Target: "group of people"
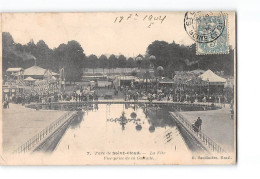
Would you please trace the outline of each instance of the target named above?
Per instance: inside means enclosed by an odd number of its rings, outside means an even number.
[[[89,101],[98,100],[98,96],[94,93],[95,94],[87,94],[81,93],[79,94],[74,91],[73,93],[62,93],[46,94],[42,95],[36,94],[23,94],[13,95],[9,97],[4,98],[3,101],[3,108],[9,108],[9,103],[22,104],[22,105],[26,104],[35,103],[46,103],[62,101]]]
[[[156,100],[161,101],[185,102],[190,103],[202,102],[207,103],[205,102],[216,103],[221,103],[223,104],[228,102],[225,97],[224,95],[219,94],[209,95],[202,93],[203,94],[192,93],[189,91],[177,90],[179,89],[175,90],[173,88],[167,87],[157,87],[145,89],[141,88],[135,88],[126,86],[122,86],[120,89],[121,92],[123,92],[125,100],[131,100],[146,99],[150,101]]]
[[[149,86],[143,85],[136,86],[135,84],[130,86],[121,86],[115,87],[117,86],[106,87],[103,91],[112,91],[111,96],[124,99],[125,101],[132,100],[137,101],[140,99],[152,101],[154,100],[161,101],[185,102],[189,103],[200,102],[223,103],[223,104],[227,102],[223,94],[208,95],[203,93],[202,94],[198,94],[191,90],[186,90],[175,88],[171,86],[161,86],[153,85]],[[45,94],[41,95],[37,94],[30,94],[16,95],[11,97],[7,100],[3,100],[6,102],[2,105],[8,106],[9,102],[13,102],[18,104],[22,104],[34,102],[39,103],[45,103],[63,101],[90,101],[97,100],[101,97],[106,95],[99,93],[100,89],[93,87],[89,89],[93,90],[88,93],[84,92],[84,88],[79,86],[72,92],[68,92],[49,94]]]

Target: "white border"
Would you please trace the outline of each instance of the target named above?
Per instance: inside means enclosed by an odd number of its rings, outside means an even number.
[[[96,177],[101,178],[122,178],[120,179],[135,178],[190,178],[188,179],[198,178],[260,178],[260,141],[260,128],[259,103],[260,97],[259,93],[260,89],[259,71],[260,63],[259,51],[260,7],[260,1],[249,0],[245,1],[225,0],[208,1],[204,0],[181,0],[177,1],[169,0],[130,0],[126,1],[120,0],[75,0],[71,1],[67,0],[0,0],[0,12],[53,12],[116,11],[176,11],[199,10],[237,10],[237,46],[238,52],[237,56],[238,72],[238,164],[234,166],[135,166],[91,166],[69,167],[0,167],[0,174],[1,178],[35,178],[39,179],[54,178],[92,178]]]

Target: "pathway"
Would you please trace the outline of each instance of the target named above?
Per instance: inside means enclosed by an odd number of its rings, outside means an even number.
[[[3,116],[2,120],[3,124],[3,148],[4,152],[12,152],[16,150],[17,148],[23,144],[29,139],[41,131],[46,127],[56,120],[61,116],[67,112],[65,111],[52,111],[42,110],[38,111],[34,109],[27,108],[19,104],[14,104],[10,103],[10,108],[8,109],[3,109]]]

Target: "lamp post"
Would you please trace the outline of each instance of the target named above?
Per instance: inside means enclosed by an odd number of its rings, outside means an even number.
[[[61,68],[60,71],[60,91],[63,92],[65,91],[65,79],[64,68]]]
[[[208,88],[207,92],[208,90],[208,98],[210,93],[209,89],[210,91],[209,86],[209,79],[207,77]]]
[[[135,58],[136,62],[137,63],[139,72],[141,72],[141,63],[143,59],[141,56],[139,56]],[[147,84],[146,86],[146,93],[147,91]],[[143,79],[144,81],[144,78]],[[147,81],[146,80],[146,82],[147,82]]]
[[[156,57],[153,55],[152,54],[149,58],[150,63],[151,62],[156,60]],[[157,77],[156,79],[156,94],[157,92]]]
[[[184,91],[183,85],[183,81],[184,80],[180,79],[179,92],[180,90],[179,102],[181,102],[182,96],[182,89]],[[183,94],[184,94],[184,93],[183,92]]]
[[[162,77],[162,72],[163,72],[163,70],[164,70],[162,66],[159,66],[157,67],[157,70],[160,79]],[[156,79],[156,97],[158,97],[158,83]],[[156,78],[157,79],[157,78]]]

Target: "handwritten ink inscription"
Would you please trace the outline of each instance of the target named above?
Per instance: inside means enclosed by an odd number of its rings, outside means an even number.
[[[114,22],[115,23],[122,23],[134,21],[140,21],[144,22],[144,24],[148,27],[146,28],[150,28],[154,25],[157,24],[161,24],[165,21],[166,17],[166,15],[155,15],[151,14],[145,15],[140,15],[136,13],[135,14],[131,14],[119,16],[115,17]]]

